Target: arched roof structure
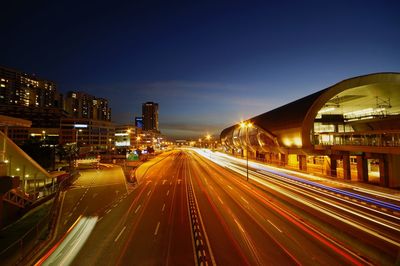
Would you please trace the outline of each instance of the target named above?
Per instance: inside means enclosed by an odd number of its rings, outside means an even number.
[[[248,119],[254,126],[245,133],[243,129],[240,129],[238,124],[224,129],[221,133],[221,140],[225,146],[239,148],[246,144],[254,150],[266,150],[301,149],[303,153],[312,150],[314,146],[313,140],[314,128],[317,121],[322,125],[332,120],[341,120],[354,131],[361,130],[400,130],[400,73],[377,73],[351,78],[340,82],[332,86],[270,111]]]

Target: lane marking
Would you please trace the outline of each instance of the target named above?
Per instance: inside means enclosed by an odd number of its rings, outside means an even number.
[[[151,192],[151,189],[147,194],[147,196],[149,196]]]
[[[112,209],[108,209],[106,212],[107,215],[111,210]]]
[[[239,222],[235,219],[234,220],[235,222],[239,228],[244,234],[245,232],[243,228]]]
[[[117,242],[120,237],[125,230],[126,228],[126,226],[123,227],[123,228],[115,239],[114,242]]]
[[[241,197],[241,198],[246,204],[250,204],[249,203],[245,198]]]
[[[168,181],[164,179],[162,183],[163,186],[164,184]]]
[[[221,203],[221,204],[225,204],[224,203],[220,197],[218,196],[217,196],[219,200]]]
[[[275,225],[269,220],[266,220],[274,227],[281,233],[283,232]]]
[[[164,202],[162,209],[162,213],[163,212],[165,208],[165,204]]]
[[[135,211],[134,213],[136,214],[141,207],[141,205],[139,205]]]
[[[228,184],[228,189],[229,187],[232,191],[234,189],[229,185]]]
[[[158,233],[159,227],[160,226],[160,222],[158,222],[155,230],[154,235],[155,237]]]
[[[169,189],[166,194],[167,197],[169,194]]]

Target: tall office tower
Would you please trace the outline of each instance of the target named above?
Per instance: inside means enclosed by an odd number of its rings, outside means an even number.
[[[98,120],[105,121],[111,121],[111,110],[108,105],[108,100],[103,98],[97,98],[94,96],[81,92],[70,91],[67,94],[65,101],[65,110],[69,113],[70,117],[77,118],[81,118]]]
[[[147,102],[142,104],[142,108],[143,126],[143,130],[148,131],[154,131],[158,132],[159,130],[158,111],[158,103],[151,102]]]

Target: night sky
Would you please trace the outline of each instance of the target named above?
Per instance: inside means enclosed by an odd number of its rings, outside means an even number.
[[[77,90],[110,99],[113,122],[126,123],[133,120],[133,116],[141,115],[141,103],[148,101],[158,102],[160,106],[160,125],[162,133],[175,137],[186,137],[204,135],[208,133],[219,134],[222,129],[244,119],[270,110],[351,77],[377,72],[400,72],[400,1],[239,1],[117,1],[84,3],[69,1],[27,1],[15,0],[0,4],[0,64],[55,81],[60,91]]]

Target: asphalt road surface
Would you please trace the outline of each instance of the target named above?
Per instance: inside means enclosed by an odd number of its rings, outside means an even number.
[[[64,201],[71,211],[62,213],[59,227],[72,228],[63,242],[73,241],[69,244],[63,244],[65,252],[56,255],[56,262],[65,261],[74,265],[294,265],[335,265],[396,264],[397,254],[398,234],[390,237],[386,235],[397,232],[396,220],[353,206],[349,207],[344,201],[333,205],[334,199],[327,197],[321,202],[315,191],[306,191],[280,180],[269,180],[253,170],[250,181],[245,180],[240,166],[228,167],[219,165],[191,150],[177,150],[163,154],[137,169],[138,184],[134,188],[127,186],[118,173],[121,169],[114,167],[97,171],[79,180]],[[365,215],[378,219],[382,225],[366,221]],[[336,218],[351,219],[352,223],[341,221]],[[255,182],[258,177],[264,181]]]

